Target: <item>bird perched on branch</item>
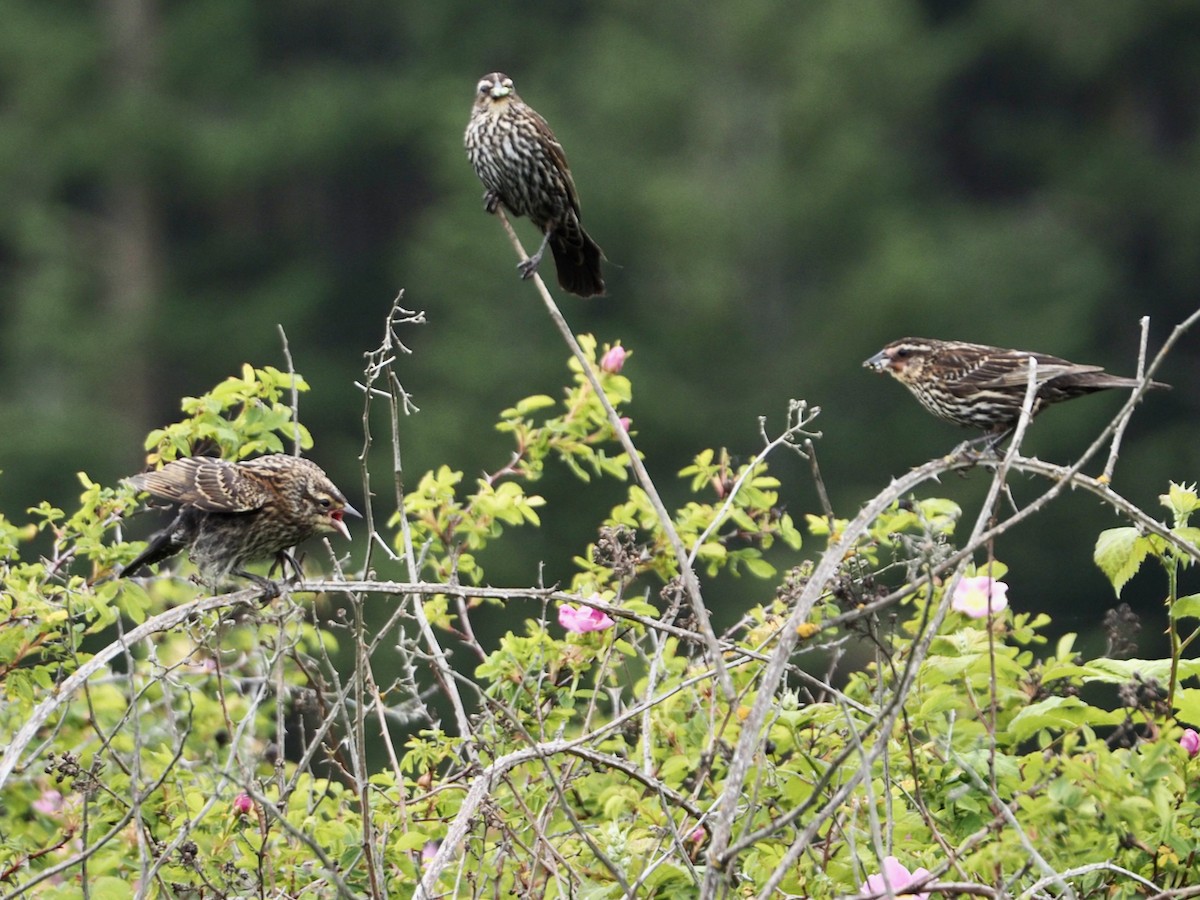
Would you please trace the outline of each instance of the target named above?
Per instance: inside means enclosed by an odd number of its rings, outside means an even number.
[[[346,515],[360,516],[320,467],[308,460],[281,453],[233,463],[210,457],[187,457],[170,462],[160,469],[130,477],[131,485],[179,507],[170,526],[153,536],[145,550],[122,570],[122,576],[132,575],[185,549],[200,571],[201,580],[214,588],[231,574],[250,578],[260,584],[270,584],[267,580],[242,570],[251,561],[273,557],[282,565],[288,549],[319,532],[337,531],[349,539],[349,531],[343,520]]]
[[[931,414],[962,426],[983,429],[989,447],[1001,442],[1017,424],[1028,385],[1030,358],[1036,360],[1036,392],[1031,411],[1035,415],[1050,404],[1111,388],[1133,389],[1139,386],[1139,380],[1107,374],[1101,367],[1077,364],[1050,355],[970,343],[919,338],[905,338],[892,342],[863,363],[864,367],[892,376],[904,385]],[[1150,381],[1149,388],[1169,388],[1163,383]]]
[[[478,81],[474,105],[465,135],[465,145],[470,162],[486,189],[484,196],[485,210],[493,214],[501,203],[513,216],[527,216],[545,235],[537,252],[518,266],[523,278],[529,278],[537,269],[548,244],[553,254],[561,288],[582,297],[604,294],[605,287],[600,264],[604,253],[582,228],[577,192],[562,148],[544,119],[518,97],[509,76],[493,72]]]

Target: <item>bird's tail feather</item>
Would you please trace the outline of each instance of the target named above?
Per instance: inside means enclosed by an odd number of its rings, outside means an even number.
[[[581,239],[571,240],[571,235],[552,235],[549,242],[554,258],[560,286],[567,291],[581,297],[599,296],[605,294],[605,285],[601,271],[601,261],[604,255],[601,249],[580,227],[578,234]]]

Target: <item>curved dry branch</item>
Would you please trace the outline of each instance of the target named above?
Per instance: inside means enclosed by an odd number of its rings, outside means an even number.
[[[630,467],[639,485],[647,494],[672,547],[683,584],[689,598],[696,620],[708,646],[710,657],[716,670],[719,684],[726,699],[732,700],[734,695],[733,684],[725,668],[707,610],[703,601],[699,581],[689,561],[688,553],[660,496],[619,416],[605,394],[595,370],[587,359],[539,273],[535,271],[532,278],[554,323],[581,367],[626,453]],[[528,258],[520,241],[502,209],[497,209],[496,213],[519,256],[523,260]]]

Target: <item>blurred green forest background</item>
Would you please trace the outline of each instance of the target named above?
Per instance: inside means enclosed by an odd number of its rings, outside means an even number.
[[[1200,4],[1190,0],[960,0],[691,2],[329,3],[318,0],[0,1],[0,507],[13,520],[41,498],[71,507],[79,469],[108,484],[141,468],[145,432],[178,418],[178,403],[250,364],[284,366],[276,323],[285,327],[297,368],[313,384],[300,409],[317,442],[310,454],[360,503],[361,353],[379,345],[385,312],[400,288],[429,323],[408,333],[401,378],[422,411],[402,423],[406,478],[443,463],[473,474],[503,466],[511,446],[493,427],[498,411],[530,393],[561,393],[567,353],[531,287],[517,280],[514,256],[465,158],[461,140],[479,75],[501,69],[552,125],[571,160],[588,229],[608,254],[606,299],[559,298],[572,327],[630,347],[635,438],[670,505],[685,498],[677,473],[702,447],[726,445],[743,459],[759,449],[758,416],[777,433],[791,396],[822,406],[819,459],[837,513],[850,516],[893,475],[949,449],[967,435],[926,415],[899,385],[865,372],[860,362],[889,340],[909,334],[1038,349],[1133,374],[1141,315],[1151,315],[1151,350],[1200,301]],[[1118,523],[1085,497],[1071,497],[999,544],[1017,609],[1056,609],[1063,628],[1092,630],[1114,598],[1090,558],[1095,532]],[[1190,335],[1159,376],[1177,389],[1149,397],[1132,423],[1114,486],[1149,509],[1169,481],[1200,477],[1196,338]],[[551,499],[540,532],[513,533],[486,562],[492,583],[524,584],[560,580],[622,488],[554,474],[533,488]],[[1057,407],[1034,426],[1025,449],[1056,462],[1072,461],[1120,404],[1110,396]],[[796,517],[820,510],[807,463],[779,455],[783,501]],[[725,585],[726,619],[773,593],[768,583]],[[983,473],[942,485],[939,493],[968,504],[980,498]],[[388,449],[377,448],[379,514],[389,513]],[[1161,583],[1146,575],[1130,587],[1160,597]]]

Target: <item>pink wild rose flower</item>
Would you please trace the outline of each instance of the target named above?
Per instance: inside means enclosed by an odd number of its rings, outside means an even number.
[[[889,888],[896,898],[914,898],[914,900],[928,900],[930,893],[924,892],[916,894],[905,893],[910,884],[919,883],[927,879],[930,874],[925,868],[919,868],[911,872],[893,856],[888,856],[883,860],[882,873],[869,876],[864,883],[861,894],[867,896],[887,897]]]
[[[31,805],[34,810],[42,815],[51,816],[55,815],[61,811],[63,807],[63,795],[58,790],[52,789],[46,789],[42,793]]]
[[[954,590],[951,602],[951,608],[972,618],[983,618],[988,615],[989,599],[992,614],[1008,608],[1007,593],[1008,586],[1003,582],[997,581],[985,575],[961,578]]]
[[[619,373],[622,369],[628,355],[628,351],[618,344],[612,347],[604,353],[600,361],[600,367],[603,372],[614,374]]]
[[[559,624],[569,632],[580,634],[595,631],[604,630],[611,627],[615,624],[614,620],[601,611],[590,607],[577,608],[568,604],[559,604],[558,609],[558,616]]]
[[[1179,743],[1187,753],[1189,757],[1195,757],[1200,751],[1200,733],[1191,728],[1187,728],[1181,737]]]

